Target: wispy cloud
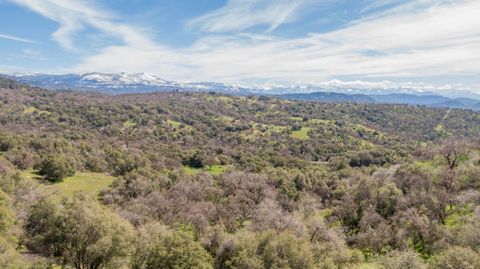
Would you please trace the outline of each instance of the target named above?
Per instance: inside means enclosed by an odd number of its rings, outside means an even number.
[[[226,81],[259,80],[319,81],[341,76],[366,78],[405,77],[480,74],[480,21],[476,11],[480,9],[480,1],[469,1],[424,7],[424,1],[418,0],[421,9],[402,8],[395,12],[356,23],[339,30],[323,34],[312,34],[306,37],[294,39],[277,38],[273,36],[229,35],[214,35],[201,38],[191,48],[175,49],[157,45],[148,50],[139,51],[133,46],[120,46],[107,48],[99,54],[86,58],[84,62],[77,66],[75,70],[86,70],[92,66],[105,70],[117,70],[136,71],[140,70],[158,73],[174,78],[209,79]],[[139,60],[134,62],[125,60],[125,54]]]
[[[191,26],[210,33],[201,35],[192,46],[180,48],[167,46],[156,42],[143,32],[132,26],[116,22],[116,18],[91,2],[75,0],[13,0],[59,23],[60,27],[54,36],[64,47],[72,47],[73,35],[85,26],[93,27],[120,40],[117,45],[104,47],[100,52],[89,55],[67,71],[98,71],[153,72],[172,79],[233,81],[323,81],[338,77],[381,79],[444,76],[480,75],[480,17],[477,13],[480,8],[479,0],[412,0],[398,4],[386,0],[376,5],[394,5],[386,10],[379,11],[337,30],[325,33],[315,33],[299,38],[276,37],[271,31],[259,35],[245,34],[253,25],[266,25],[269,29],[273,29],[296,18],[308,0],[303,1],[231,0],[222,8],[190,21]]]
[[[0,39],[4,39],[14,41],[25,43],[35,44],[39,44],[38,42],[31,40],[19,37],[9,35],[1,34],[0,35]]]
[[[386,6],[398,4],[404,2],[402,3],[408,2],[413,0],[371,0],[366,3],[368,3],[366,7],[365,7],[360,11],[363,13],[370,11],[373,11],[386,7]]]
[[[24,49],[20,55],[21,57],[26,59],[40,61],[44,61],[48,59],[43,55],[43,54],[41,51],[26,49]]]
[[[66,49],[75,50],[74,41],[74,35],[86,27],[93,27],[107,34],[111,37],[118,38],[128,44],[150,44],[150,41],[141,34],[138,29],[119,23],[114,23],[114,16],[109,12],[96,5],[93,1],[71,0],[8,0],[25,7],[60,24],[59,29],[52,34],[53,39]]]
[[[269,0],[229,0],[225,6],[199,17],[193,19],[188,23],[188,27],[206,32],[220,32],[239,31],[244,30],[256,25],[266,25],[270,31],[275,29],[281,25],[295,19],[297,14],[304,8],[315,3],[315,1],[309,0],[277,0],[273,1]]]

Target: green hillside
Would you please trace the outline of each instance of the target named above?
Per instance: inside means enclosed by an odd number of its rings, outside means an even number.
[[[108,96],[99,94],[46,91],[3,80],[0,92],[0,268],[353,268],[475,268],[480,262],[480,192],[480,114],[472,111],[435,109],[418,106],[343,103],[314,103],[255,96],[228,96],[204,93],[166,93]]]

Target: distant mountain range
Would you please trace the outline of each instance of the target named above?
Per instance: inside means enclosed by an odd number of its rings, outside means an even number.
[[[216,92],[237,95],[259,95],[272,96],[292,100],[301,100],[325,102],[387,103],[392,104],[399,104],[422,105],[441,108],[449,108],[468,109],[480,111],[480,95],[471,92],[458,90],[443,91],[442,94],[422,88],[407,85],[401,87],[390,85],[386,82],[382,83],[370,83],[358,81],[352,82],[344,82],[336,80],[322,83],[296,85],[247,85],[232,84],[211,82],[179,82],[166,80],[156,75],[144,73],[120,73],[116,74],[95,73],[69,74],[62,75],[40,74],[25,74],[3,75],[29,85],[54,90],[94,91],[109,94],[144,93],[149,92]]]
[[[100,92],[108,94],[121,94],[136,93],[159,92],[186,91],[204,92],[213,91],[230,93],[235,94],[252,94],[253,89],[243,88],[233,84],[228,84],[209,82],[187,82],[185,83],[165,80],[158,76],[152,74],[142,73],[121,73],[115,74],[93,73],[86,73],[84,74],[68,74],[62,75],[40,74],[24,74],[6,75],[6,77],[19,81],[26,84],[52,90],[63,90],[86,91]]]
[[[325,102],[346,102],[369,103],[405,104],[414,105],[422,105],[430,107],[445,108],[468,109],[478,111],[480,111],[480,100],[468,98],[456,98],[454,99],[438,95],[425,95],[403,94],[384,94],[364,95],[358,94],[352,95],[340,93],[324,92],[316,92],[314,93],[307,93],[287,94],[277,95],[277,97],[292,100],[301,100]]]
[[[331,92],[315,92],[311,93],[297,93],[285,94],[277,95],[277,97],[285,99],[294,100],[314,101],[329,102],[346,102],[369,103],[374,103],[375,101],[373,98],[367,95],[359,94],[347,94]]]

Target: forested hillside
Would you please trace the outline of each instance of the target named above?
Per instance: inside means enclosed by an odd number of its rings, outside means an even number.
[[[420,106],[343,103],[314,103],[263,97],[238,97],[207,93],[160,93],[110,96],[90,93],[51,92],[0,78],[0,268],[9,268],[265,268],[480,268],[480,113],[465,110],[432,108]]]

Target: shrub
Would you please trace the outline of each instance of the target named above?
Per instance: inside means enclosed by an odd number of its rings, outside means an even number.
[[[418,254],[412,251],[407,251],[403,252],[399,251],[393,251],[377,259],[377,263],[383,267],[381,268],[388,269],[419,269],[426,268],[426,264],[423,262]]]
[[[480,255],[471,249],[462,247],[455,246],[450,248],[439,254],[433,257],[432,268],[443,269],[471,269],[480,268]]]
[[[0,268],[5,269],[11,269],[24,268],[20,265],[19,260],[20,256],[18,252],[17,252],[12,244],[7,240],[1,236],[0,237]]]
[[[264,268],[262,260],[257,254],[257,249],[259,242],[259,237],[257,233],[246,231],[242,231],[237,233],[230,238],[223,241],[217,253],[216,268],[235,269],[245,268],[258,269]]]
[[[13,224],[14,219],[14,215],[12,210],[11,208],[10,199],[0,188],[0,235],[5,233]]]
[[[213,268],[213,259],[197,240],[195,240],[192,233],[183,231],[172,231],[165,227],[158,224],[151,224],[142,229],[140,238],[136,245],[136,249],[131,262],[131,268],[138,269],[154,269],[158,268],[173,269],[186,269],[190,268],[207,269]]]
[[[207,165],[211,164],[211,163],[207,155],[204,151],[197,150],[183,163],[191,167],[196,168],[202,168],[206,166]]]
[[[27,238],[26,244],[30,251],[49,257],[60,257],[75,268],[102,268],[111,265],[121,265],[122,259],[126,257],[129,253],[133,231],[130,225],[116,214],[98,204],[98,202],[81,196],[77,196],[70,200],[64,200],[59,207],[47,201],[42,201],[34,205],[26,221],[25,229]]]
[[[274,268],[317,268],[311,246],[308,241],[302,239],[288,232],[285,232],[280,234],[267,233],[263,240],[260,242],[259,249],[265,268],[273,269]]]
[[[45,177],[48,180],[52,182],[57,182],[62,180],[67,177],[75,175],[75,170],[70,162],[64,158],[59,156],[53,156],[55,157],[50,157],[46,159],[40,164],[40,168],[39,173]]]
[[[0,134],[0,152],[5,152],[14,147],[15,144],[15,140],[10,136],[4,135],[5,134]]]

